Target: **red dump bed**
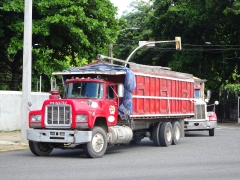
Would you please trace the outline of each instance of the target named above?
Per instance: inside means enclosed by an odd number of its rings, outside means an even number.
[[[192,100],[194,96],[194,81],[192,75],[188,74],[180,73],[168,70],[154,70],[159,72],[151,72],[152,70],[148,70],[145,68],[141,70],[135,70],[131,68],[135,75],[136,81],[136,88],[132,94],[133,110],[133,117],[136,118],[174,118],[189,117],[194,115],[194,104]]]

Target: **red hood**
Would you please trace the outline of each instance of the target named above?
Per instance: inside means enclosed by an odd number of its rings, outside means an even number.
[[[102,105],[101,101],[92,99],[50,99],[52,100],[48,100],[44,101],[44,106],[49,105],[68,104],[72,105],[75,110],[77,111],[86,110],[86,111],[91,110],[97,109],[102,107]]]

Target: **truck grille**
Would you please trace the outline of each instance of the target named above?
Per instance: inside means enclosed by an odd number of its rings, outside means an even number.
[[[46,105],[45,118],[46,127],[69,127],[71,123],[71,106],[69,105],[48,105],[47,107]]]
[[[205,111],[206,113],[205,109],[205,107],[206,109],[205,104],[195,104],[195,115],[193,119],[206,119],[206,116]]]

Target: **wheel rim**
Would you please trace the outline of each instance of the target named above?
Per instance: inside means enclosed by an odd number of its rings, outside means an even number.
[[[175,130],[174,135],[175,133],[175,139],[178,140],[180,139],[180,131],[178,127],[176,127]]]
[[[168,128],[167,131],[166,135],[167,141],[171,141],[172,137],[172,134],[170,128]]]
[[[103,136],[99,133],[98,133],[94,135],[92,141],[92,147],[95,152],[100,152],[103,148],[104,144],[104,140]]]

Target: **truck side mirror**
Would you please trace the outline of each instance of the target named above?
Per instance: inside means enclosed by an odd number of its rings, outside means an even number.
[[[123,97],[124,93],[124,88],[123,84],[118,84],[118,88],[117,91],[118,97]]]

